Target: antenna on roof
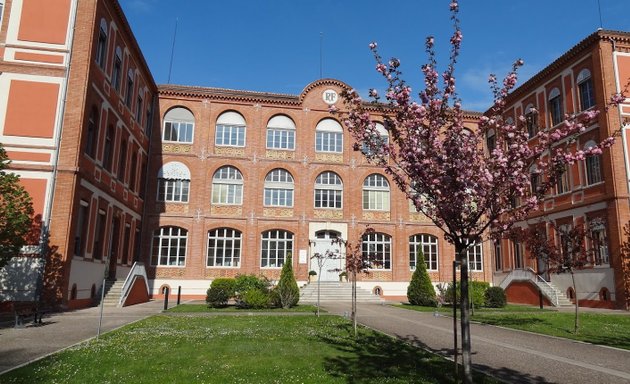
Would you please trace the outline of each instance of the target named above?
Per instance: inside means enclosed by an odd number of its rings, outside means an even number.
[[[603,29],[603,25],[602,16],[600,0],[597,1],[598,5],[598,9],[600,22],[600,29]]]
[[[321,80],[323,77],[323,32],[320,32],[320,70],[319,76]]]
[[[171,77],[173,61],[175,46],[177,30],[178,22],[178,18],[176,18],[175,27],[173,37],[171,54],[169,67],[168,78],[167,83],[170,84],[171,82]]]

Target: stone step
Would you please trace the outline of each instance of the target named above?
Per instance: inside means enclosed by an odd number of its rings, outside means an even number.
[[[350,283],[334,282],[321,282],[319,288],[320,302],[333,301],[352,301],[352,287]],[[302,287],[300,294],[300,301],[307,303],[316,303],[318,294],[318,282],[314,282]],[[381,300],[379,296],[373,294],[369,291],[357,287],[356,296],[358,302],[380,302]]]

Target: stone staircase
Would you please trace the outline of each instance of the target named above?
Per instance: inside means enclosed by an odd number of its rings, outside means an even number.
[[[321,282],[320,291],[320,302],[322,303],[329,302],[352,301],[352,285],[348,282]],[[317,303],[318,286],[318,282],[313,282],[304,286],[300,290],[300,303]],[[357,287],[356,298],[357,296],[357,302],[368,303],[380,303],[381,301],[380,297],[371,293],[370,291]]]
[[[557,307],[562,307],[573,306],[573,304],[567,297],[564,292],[560,291],[553,283],[549,282],[544,282],[536,280],[532,280],[535,284],[542,292],[544,296],[548,298],[551,302],[556,304]]]
[[[122,290],[124,282],[120,280],[106,280],[105,287],[105,293],[103,301],[103,305],[106,307],[117,307],[121,298]],[[100,291],[95,301],[97,305],[100,305]]]

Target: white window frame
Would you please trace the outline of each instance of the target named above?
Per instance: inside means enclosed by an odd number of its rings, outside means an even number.
[[[469,267],[469,271],[476,272],[483,272],[483,251],[481,243],[474,243],[469,246],[466,250]]]
[[[122,52],[120,47],[116,47],[113,65],[112,68],[112,72],[111,83],[116,91],[120,92],[121,88],[123,64]]]
[[[295,133],[296,129],[295,124],[288,116],[282,115],[276,115],[269,120],[266,131],[266,149],[291,151],[295,150]]]
[[[189,199],[190,185],[190,180],[158,178],[158,190],[157,201],[173,203],[188,203]]]
[[[390,190],[389,183],[383,175],[377,174],[370,174],[364,181],[362,191],[362,202],[363,210],[384,211],[390,211]]]
[[[601,155],[592,155],[584,158],[584,163],[585,181],[587,186],[589,186],[601,183],[604,181],[603,177],[603,173],[601,161]],[[585,144],[584,148],[589,149],[597,145],[594,141],[590,141]]]
[[[214,205],[242,205],[243,201],[243,177],[241,172],[237,168],[227,165],[217,169],[213,176],[212,183],[211,203]]]
[[[165,142],[181,143],[186,144],[192,144],[194,140],[195,122],[194,116],[191,111],[186,108],[179,106],[169,109],[164,116],[164,121],[162,129],[162,141]]]
[[[548,103],[549,115],[551,126],[559,125],[564,120],[564,114],[563,99],[560,91],[558,88],[554,88],[549,92]]]
[[[316,133],[315,148],[316,152],[331,153],[343,153],[343,127],[335,120],[327,117],[319,122],[316,127]]]
[[[362,255],[367,262],[370,270],[391,270],[392,262],[392,243],[391,238],[388,234],[377,232],[364,235],[362,241]]]
[[[343,183],[339,175],[331,171],[326,171],[319,174],[316,179],[314,191],[314,209],[343,209]]]
[[[409,237],[409,250],[410,270],[415,271],[418,262],[417,257],[419,248],[422,250],[425,260],[425,264],[428,271],[438,271],[439,265],[438,237],[428,234],[415,234]]]
[[[538,114],[534,110],[534,105],[530,103],[526,106],[524,115],[525,119],[526,126],[528,133],[528,138],[533,138],[538,132]]]
[[[291,208],[294,204],[294,180],[291,174],[283,168],[276,168],[268,173],[265,178],[264,187],[264,206],[271,207],[284,207]]]
[[[591,245],[593,253],[593,261],[592,259],[594,265],[610,265],[610,257],[608,243],[606,233],[607,235],[606,227],[604,223],[600,223],[591,228]]]
[[[581,111],[587,110],[595,106],[596,102],[595,99],[593,79],[590,70],[583,68],[579,73],[576,79],[578,95],[579,106]],[[585,92],[587,96],[587,100],[584,100]]]
[[[240,147],[245,147],[246,143],[246,121],[240,113],[232,111],[225,111],[217,119],[215,131],[215,146]]]
[[[98,66],[103,70],[105,70],[107,62],[108,42],[108,26],[106,20],[101,18],[100,25],[97,40],[97,52],[96,50],[95,60]],[[0,23],[2,20],[2,1],[0,1]]]
[[[288,253],[294,254],[293,253],[294,234],[288,231],[280,229],[274,229],[261,233],[261,255],[260,262],[261,268],[282,268],[286,259]]]
[[[243,244],[242,239],[242,232],[232,228],[217,228],[208,231],[207,254],[206,267],[217,268],[240,268],[241,253]],[[214,242],[212,248],[210,242]]]
[[[185,267],[187,248],[187,230],[183,228],[175,226],[164,226],[155,230],[153,234],[151,261],[151,265],[163,267]],[[175,250],[174,254],[171,253]]]

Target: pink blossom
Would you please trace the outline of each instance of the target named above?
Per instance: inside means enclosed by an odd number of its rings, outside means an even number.
[[[372,42],[369,44],[369,48],[372,50],[376,49],[377,48],[377,44],[376,42]]]

